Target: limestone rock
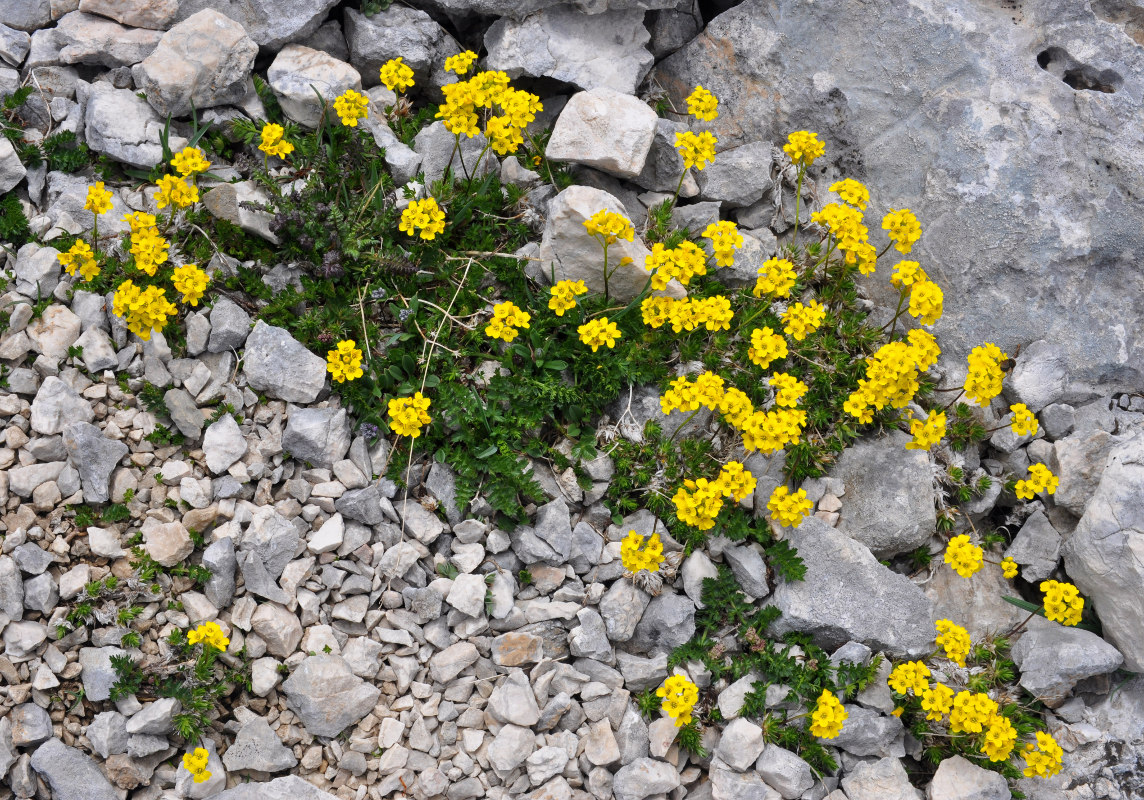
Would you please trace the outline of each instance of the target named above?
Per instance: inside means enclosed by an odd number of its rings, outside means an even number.
[[[109,486],[111,474],[128,451],[128,447],[122,442],[105,438],[102,431],[97,427],[87,422],[74,422],[64,429],[63,440],[68,452],[70,461],[79,473],[82,484],[85,503],[105,503],[110,499]]]
[[[995,772],[972,763],[961,756],[956,755],[945,759],[940,763],[926,791],[926,800],[1009,800],[1012,796],[1005,778]]]
[[[203,206],[214,216],[237,225],[249,233],[253,233],[274,244],[279,242],[278,238],[270,229],[271,216],[267,211],[248,208],[245,204],[252,203],[263,207],[270,199],[263,190],[252,181],[243,181],[236,183],[219,185],[202,194]]]
[[[165,30],[175,18],[179,8],[179,0],[80,0],[79,11],[111,18],[123,25],[156,30]]]
[[[546,150],[546,157],[556,161],[569,161],[586,165],[623,178],[635,178],[642,172],[657,129],[657,117],[652,109],[636,98],[609,88],[597,88],[589,91],[579,92],[571,97],[558,118]]]
[[[60,19],[54,32],[57,43],[60,47],[59,54],[60,64],[87,64],[113,68],[138,64],[150,55],[159,43],[162,35],[157,31],[126,27],[101,17],[77,11],[65,15]]]
[[[150,105],[133,91],[115,89],[105,83],[97,83],[92,86],[87,98],[85,113],[85,140],[91,149],[124,163],[143,169],[149,169],[162,160],[163,154],[160,139],[165,123]],[[186,140],[172,133],[169,144],[175,152],[185,146]]]
[[[272,397],[290,402],[305,403],[313,402],[325,386],[326,366],[325,361],[308,350],[284,329],[268,325],[259,320],[247,340],[243,363],[243,371],[251,388],[265,392]]]
[[[380,690],[354,674],[341,656],[331,655],[319,655],[306,658],[298,668],[282,685],[289,706],[300,718],[310,735],[334,737],[369,713],[380,695]]]
[[[261,47],[273,52],[279,50],[287,43],[299,41],[318,30],[331,8],[337,4],[337,0],[308,0],[302,3],[295,0],[185,0],[179,0],[177,20],[182,21],[205,9],[218,11],[240,24],[249,36]]]
[[[54,800],[118,800],[119,794],[92,760],[79,750],[65,745],[58,739],[53,738],[38,747],[32,756],[31,765],[50,787]]]
[[[326,53],[292,43],[281,50],[267,71],[267,80],[278,99],[284,114],[289,118],[308,128],[316,128],[321,118],[322,107],[318,99],[319,94],[332,109],[332,102],[348,89],[361,91],[361,75],[350,65]]]

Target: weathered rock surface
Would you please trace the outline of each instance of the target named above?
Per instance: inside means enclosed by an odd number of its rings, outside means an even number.
[[[656,132],[657,118],[654,111],[638,99],[610,88],[601,87],[589,91],[579,92],[571,97],[559,116],[546,149],[546,157],[556,161],[568,161],[586,165],[620,177],[634,178],[642,172]]]

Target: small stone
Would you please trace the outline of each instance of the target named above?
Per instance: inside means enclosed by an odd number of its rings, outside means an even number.
[[[111,688],[119,678],[111,665],[110,658],[114,655],[125,655],[125,651],[117,647],[82,647],[79,652],[78,662],[81,667],[81,676],[86,698],[94,702],[109,700]]]
[[[722,732],[716,752],[717,756],[730,767],[739,771],[744,771],[751,767],[763,752],[765,746],[761,727],[742,718],[738,718],[731,721]],[[768,750],[774,748],[773,744]]]
[[[643,800],[653,795],[660,795],[670,792],[680,785],[680,777],[675,767],[668,763],[648,758],[637,758],[631,763],[623,767],[614,775],[613,790],[616,800]]]
[[[251,627],[266,643],[267,653],[282,658],[290,656],[297,648],[303,633],[298,617],[282,606],[274,603],[263,603],[258,606],[251,618]]]
[[[246,770],[253,770],[261,772],[275,772],[293,768],[298,762],[290,748],[285,746],[262,716],[252,716],[239,730],[234,741],[223,756],[222,761],[229,771]]]
[[[629,643],[629,647],[636,652],[645,653],[655,650],[670,651],[688,642],[695,633],[695,605],[686,595],[664,592],[651,600],[643,614]]]
[[[106,711],[96,714],[92,721],[85,730],[85,734],[92,746],[93,751],[102,758],[106,760],[110,755],[125,753],[127,749],[128,737],[126,729],[126,716],[116,711]]]
[[[52,720],[46,711],[33,703],[24,703],[10,710],[11,720],[10,734],[12,743],[17,747],[33,747],[49,740],[53,735]]]
[[[754,768],[768,785],[778,790],[785,800],[794,800],[803,796],[814,786],[815,780],[810,765],[796,754],[777,745],[770,743],[760,755]]]
[[[243,361],[243,369],[251,389],[265,392],[271,397],[297,403],[309,403],[314,401],[325,386],[326,364],[324,360],[312,353],[283,329],[267,325],[260,320],[255,325],[246,342]]]
[[[207,352],[216,353],[240,349],[249,335],[251,322],[250,316],[237,304],[226,297],[219,297],[215,302],[210,313],[210,334],[207,347]]]
[[[1087,678],[1112,672],[1123,664],[1124,658],[1118,650],[1095,634],[1078,628],[1067,627],[1034,616],[1012,649],[1012,658],[1019,668],[1021,686],[1052,709],[1061,705],[1071,692],[1076,683]]]
[[[336,550],[343,544],[345,532],[345,524],[341,514],[336,513],[327,520],[308,540],[307,548],[311,553],[320,554]]]
[[[281,686],[286,695],[288,707],[298,714],[310,735],[334,737],[369,713],[380,695],[380,690],[354,675],[343,658],[335,655],[319,655],[306,658],[299,667]]]
[[[535,695],[525,674],[519,670],[513,670],[494,690],[488,701],[487,710],[494,718],[501,722],[524,726],[534,725],[539,719],[540,712]]]
[[[488,746],[487,755],[489,762],[499,773],[506,774],[519,766],[531,755],[535,748],[535,735],[527,728],[512,724],[504,724]]]
[[[164,735],[172,731],[174,716],[179,712],[181,705],[177,698],[159,698],[153,703],[145,704],[142,709],[128,719],[126,725],[127,734]]]
[[[53,738],[38,747],[31,759],[31,766],[45,781],[51,789],[51,797],[55,800],[119,800],[119,795],[93,761],[77,749],[65,745],[58,739]]]
[[[333,408],[305,408],[289,406],[287,425],[282,437],[282,447],[296,459],[328,469],[337,461],[341,460],[349,449],[351,438],[351,431],[346,410]]]
[[[1010,800],[1012,795],[1005,778],[996,772],[984,768],[973,763],[958,755],[943,759],[926,791],[926,800]]]
[[[461,573],[455,579],[446,600],[452,606],[470,617],[478,617],[483,615],[485,606],[485,596],[488,589],[483,575],[467,574]]]
[[[884,757],[877,761],[866,761],[858,763],[846,773],[841,782],[842,788],[848,798],[877,798],[877,800],[922,800],[922,793],[911,785],[906,772],[899,758],[895,757]]]
[[[32,402],[30,421],[32,430],[43,435],[60,434],[67,425],[78,422],[91,422],[94,418],[94,411],[89,403],[78,395],[72,388],[55,376],[48,376],[44,381]]]
[[[651,599],[649,595],[636,587],[629,581],[621,579],[615,581],[599,602],[599,611],[604,620],[609,640],[613,642],[626,642],[632,637]]]
[[[144,546],[149,556],[162,566],[171,567],[184,561],[193,553],[194,545],[187,530],[180,521],[168,523],[158,523],[149,526],[143,525]]]
[[[128,451],[128,447],[122,442],[106,438],[98,427],[86,422],[74,422],[63,430],[63,440],[68,452],[70,462],[77,469],[82,485],[85,503],[104,503],[110,499],[109,485],[111,474]]]

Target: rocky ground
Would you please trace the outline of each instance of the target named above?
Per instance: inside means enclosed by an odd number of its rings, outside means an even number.
[[[848,659],[917,657],[932,651],[935,618],[959,619],[976,639],[1009,630],[1026,616],[1000,598],[1015,591],[993,570],[962,580],[940,561],[914,570],[899,557],[923,546],[940,553],[935,509],[958,504],[935,477],[951,466],[997,478],[987,493],[960,504],[954,530],[1005,523],[1025,586],[1050,577],[1073,580],[1097,612],[1101,634],[1035,621],[1014,642],[1020,685],[1047,705],[1046,726],[1065,749],[1065,769],[1053,780],[1022,779],[1015,787],[1033,799],[1144,798],[1144,635],[1144,528],[1137,509],[1144,492],[1144,412],[1134,336],[1120,324],[1120,364],[1095,377],[1094,364],[1115,361],[1101,342],[1062,344],[1059,326],[1008,320],[1009,353],[1022,346],[1005,393],[982,418],[993,427],[1013,402],[1025,402],[1042,423],[1038,436],[1018,438],[1005,427],[967,453],[903,451],[904,433],[864,440],[844,453],[826,477],[804,483],[817,512],[787,537],[808,566],[801,583],[770,577],[758,549],[717,538],[685,559],[655,597],[623,577],[618,542],[628,530],[651,531],[651,513],[640,511],[616,525],[601,500],[616,472],[607,441],[589,464],[591,491],[537,460],[532,467],[549,500],[529,509],[531,524],[502,531],[483,498],[460,504],[448,465],[420,460],[405,491],[385,477],[390,444],[370,441],[332,395],[323,358],[225,296],[187,318],[180,358],[159,333],[146,344],[129,335],[105,297],[86,292],[61,271],[50,239],[91,228],[82,202],[90,178],[21,164],[8,140],[0,137],[0,190],[15,193],[44,243],[0,250],[8,325],[0,335],[0,780],[0,797],[112,800],[116,798],[426,798],[852,800],[1010,798],[1005,780],[958,757],[943,762],[927,786],[910,785],[919,748],[894,711],[884,677],[856,698],[843,736],[831,742],[841,769],[821,776],[739,712],[754,678],[713,680],[695,661],[683,666],[723,717],[703,732],[704,756],[680,748],[670,718],[642,716],[634,699],[668,677],[667,654],[693,637],[703,581],[726,564],[755,601],[779,607],[781,629],[812,633],[817,644]],[[308,86],[319,80],[328,96],[375,82],[380,63],[401,54],[427,84],[443,83],[442,61],[465,41],[484,45],[489,67],[536,79],[556,126],[547,155],[577,164],[575,187],[533,194],[539,240],[524,253],[594,281],[576,215],[614,206],[636,221],[673,189],[679,172],[671,137],[683,125],[658,117],[637,95],[715,71],[708,54],[767,40],[770,21],[752,1],[713,19],[721,4],[647,0],[590,3],[424,0],[367,17],[354,4],[183,0],[5,0],[0,24],[0,94],[34,84],[28,131],[74,131],[99,155],[146,170],[162,157],[158,136],[166,117],[261,118],[250,74],[265,75],[290,117],[302,122],[320,108]],[[111,699],[113,655],[159,658],[169,633],[215,619],[229,632],[228,665],[249,657],[250,687],[236,689],[207,738],[212,779],[198,785],[180,764],[174,700]],[[747,235],[743,283],[790,229],[794,194],[770,129],[751,128],[728,103],[742,140],[684,186],[680,221],[736,217]],[[408,148],[375,120],[369,124],[397,181],[442,173],[453,139],[430,127]],[[65,623],[90,583],[111,575],[139,594],[141,614],[128,626],[102,606],[69,631]],[[659,413],[655,387],[637,387],[600,429],[636,440],[648,420],[678,425]],[[1000,476],[1045,462],[1061,480],[1054,497],[1017,505],[1002,497]],[[209,210],[273,242],[267,217],[240,205],[255,189],[244,182],[206,193]],[[1123,30],[1139,12],[1106,2],[1097,26],[1140,63]],[[732,61],[744,97],[759,98],[766,66],[745,57]],[[865,129],[822,125],[825,135],[851,139],[844,172],[871,146]],[[127,186],[116,189],[109,225],[150,199]],[[135,544],[163,568],[151,589],[130,565]],[[976,342],[993,335],[968,306],[957,318]],[[777,476],[743,503],[761,518]],[[189,559],[211,570],[205,583],[171,570]],[[529,182],[527,171],[511,158],[498,166],[507,182]],[[267,284],[290,279],[289,265],[262,264]],[[1095,273],[1114,305],[1139,302],[1123,293]],[[1123,78],[1094,70],[1087,81],[1122,89]],[[152,435],[160,424],[185,436],[181,446]],[[779,474],[762,458],[746,462],[758,476]],[[1094,94],[1053,78],[1053,91]],[[95,518],[76,515],[81,505],[105,510]],[[801,30],[784,16],[784,37]]]

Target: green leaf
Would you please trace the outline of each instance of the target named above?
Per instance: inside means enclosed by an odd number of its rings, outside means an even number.
[[[560,360],[550,360],[544,363],[544,367],[551,370],[558,371],[565,370],[568,366],[567,362]],[[539,362],[537,366],[540,366]]]
[[[486,459],[498,452],[498,446],[494,444],[483,449],[476,454],[476,458],[481,459]]]

